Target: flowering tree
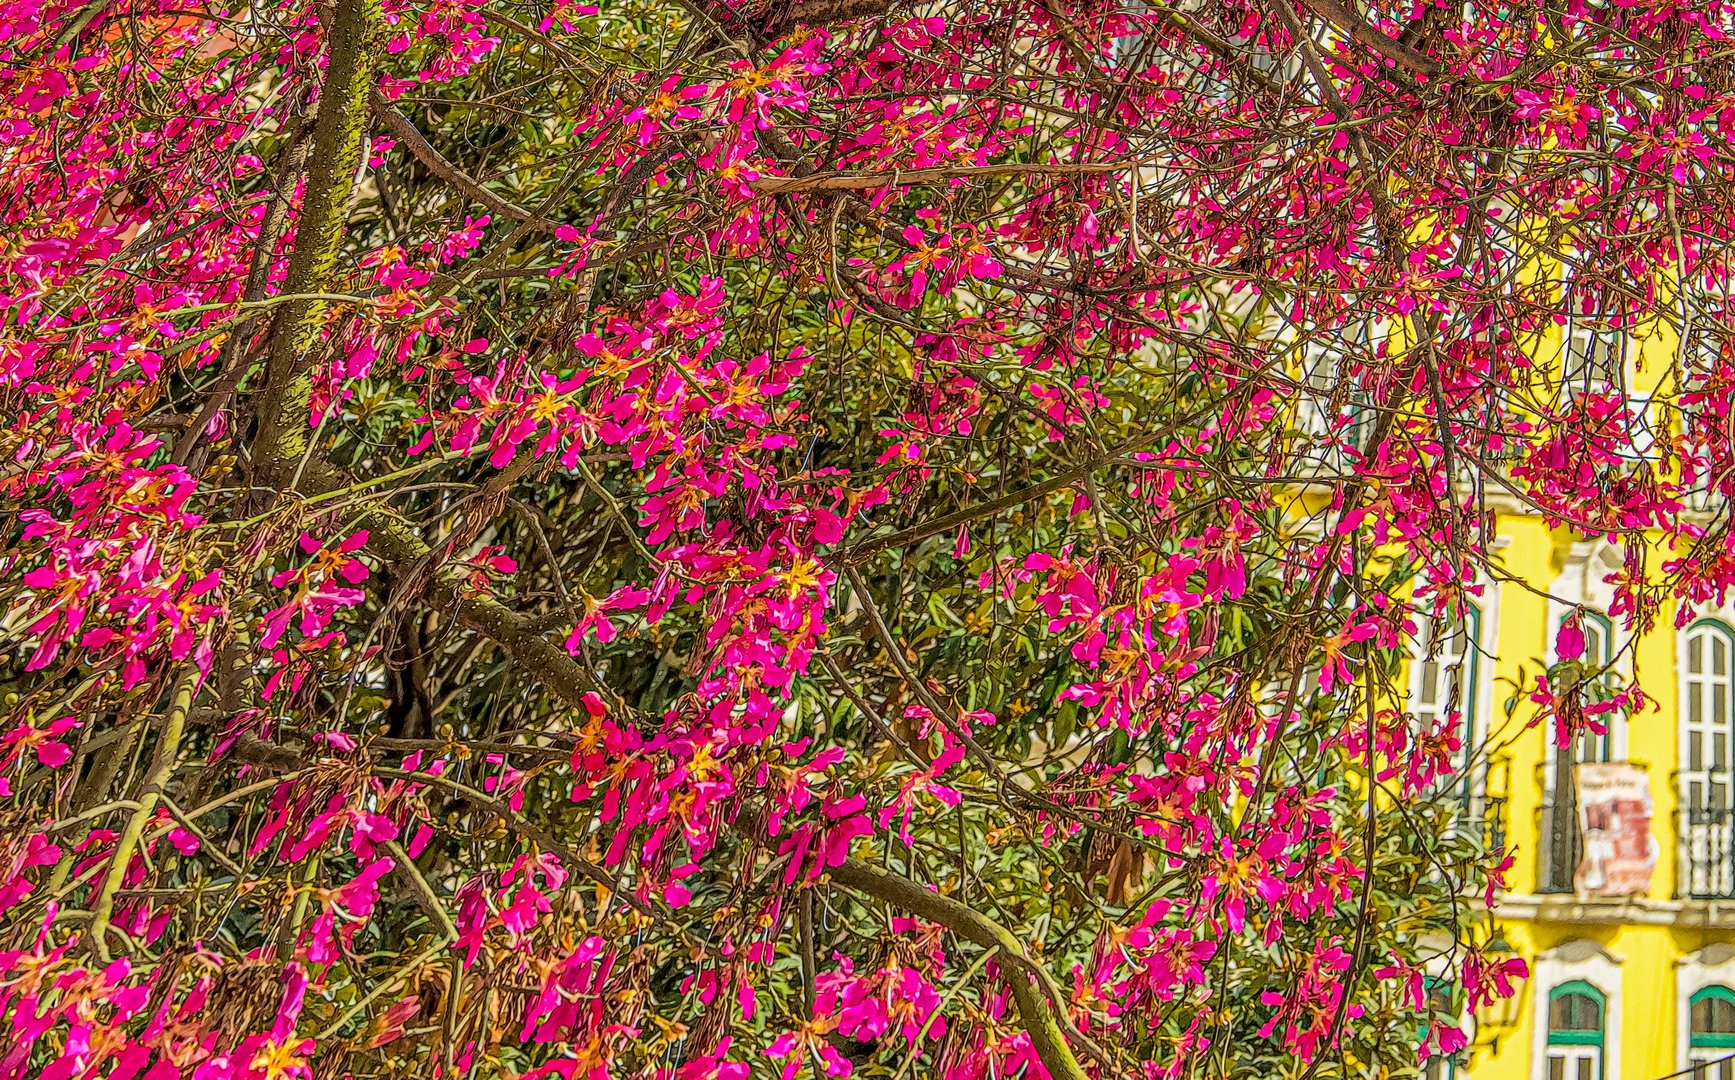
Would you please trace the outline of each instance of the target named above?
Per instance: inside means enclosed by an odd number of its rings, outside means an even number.
[[[1484,953],[1477,920],[1510,860],[1463,820],[1477,748],[1460,746],[1456,701],[1424,718],[1404,712],[1397,657],[1481,587],[1494,497],[1626,546],[1615,614],[1642,631],[1673,601],[1720,600],[1735,574],[1723,503],[1735,486],[1725,242],[1735,208],[1728,4],[1300,2],[1123,6],[1083,0],[903,6],[881,1],[336,0],[191,7],[154,0],[0,0],[0,340],[7,650],[0,760],[0,1077],[629,1076],[1151,1077],[1398,1074],[1466,1036],[1422,994],[1424,970],[1447,972],[1471,1007],[1509,993],[1522,965]],[[1567,629],[1556,667],[1520,691],[1563,739],[1644,697],[1591,676]],[[1661,343],[1644,357],[1668,370],[1646,411],[1633,408],[1623,376],[1547,355],[1567,319]]]

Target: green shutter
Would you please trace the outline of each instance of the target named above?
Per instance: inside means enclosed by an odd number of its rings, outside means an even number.
[[[1693,994],[1689,1002],[1689,1016],[1692,1020],[1701,1003],[1722,1003],[1731,1014],[1735,1014],[1735,991],[1725,986],[1710,986],[1702,989]],[[1693,1024],[1690,1036],[1691,1047],[1720,1048],[1735,1048],[1735,1031],[1701,1030],[1697,1024]]]

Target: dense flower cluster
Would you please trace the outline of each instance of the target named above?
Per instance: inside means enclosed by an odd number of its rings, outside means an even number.
[[[1430,949],[1474,1007],[1511,994],[1522,963],[1486,953],[1468,922],[1405,930],[1376,916],[1386,890],[1494,895],[1507,865],[1429,809],[1464,759],[1454,716],[1407,716],[1390,658],[1472,594],[1487,556],[1490,486],[1560,526],[1624,543],[1611,612],[1636,630],[1728,596],[1735,549],[1713,511],[1735,493],[1727,258],[1735,89],[1716,57],[1735,10],[1716,0],[1636,6],[1224,5],[1191,13],[1086,3],[902,8],[876,3],[531,5],[485,0],[268,0],[216,13],[150,0],[0,0],[0,493],[13,522],[0,553],[9,652],[0,763],[0,1078],[282,1080],[397,1070],[398,1075],[739,1080],[752,1073],[1183,1078],[1207,1058],[1242,1076],[1291,1058],[1320,1069],[1465,1045],[1419,989]],[[1563,742],[1647,701],[1593,666],[1570,619],[1554,666],[1522,691]],[[1671,377],[1639,408],[1622,371],[1561,372],[1564,325],[1630,334]],[[1381,813],[1396,803],[1438,845],[1422,860]]]

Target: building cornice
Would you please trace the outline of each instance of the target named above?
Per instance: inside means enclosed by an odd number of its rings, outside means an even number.
[[[1568,895],[1501,894],[1493,913],[1500,919],[1539,923],[1573,923],[1599,925],[1650,925],[1735,930],[1735,899],[1658,900],[1646,898],[1584,898]]]

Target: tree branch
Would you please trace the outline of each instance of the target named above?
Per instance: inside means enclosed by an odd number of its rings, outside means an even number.
[[[891,7],[891,0],[807,0],[795,4],[782,16],[764,24],[759,30],[769,37],[789,27],[802,24],[814,26],[821,26],[885,14]]]
[[[541,684],[572,707],[582,708],[584,694],[604,690],[584,667],[560,646],[549,640],[531,620],[491,597],[468,595],[460,575],[443,566],[435,566],[428,582],[437,597],[454,606],[457,620],[493,640],[517,662],[527,667]],[[433,552],[425,543],[395,521],[376,518],[363,523],[370,531],[367,549],[398,565],[432,560]]]
[[[1144,159],[1128,159],[1119,161],[1071,164],[1004,163],[982,166],[937,167],[920,169],[849,173],[817,173],[801,176],[767,177],[751,182],[750,186],[757,192],[765,194],[819,190],[858,190],[929,183],[940,180],[1009,175],[1048,175],[1061,176],[1106,173],[1134,169],[1149,163]]]
[[[315,123],[306,191],[282,291],[288,294],[323,294],[334,272],[351,195],[363,161],[368,89],[373,77],[375,40],[381,17],[380,0],[339,0],[328,29],[328,60]],[[283,306],[274,320],[266,389],[260,409],[254,459],[268,482],[284,483],[307,450],[312,380],[307,355],[318,336],[325,306],[321,299],[297,299]]]
[[[540,217],[491,191],[441,155],[420,132],[418,128],[375,87],[369,90],[369,104],[371,111],[394,136],[407,147],[414,157],[437,176],[494,212],[542,232],[553,233],[560,225]]]
[[[92,919],[90,937],[98,956],[105,962],[110,958],[107,939],[112,922],[114,903],[145,828],[166,788],[178,760],[185,723],[200,680],[198,669],[189,665],[175,686],[164,725],[145,784],[115,846],[108,869],[101,884]]]
[[[957,935],[985,949],[998,949],[1015,974],[1008,981],[1024,1027],[1031,1037],[1032,1046],[1053,1080],[1087,1080],[1086,1074],[1063,1035],[1064,1004],[1052,995],[1056,988],[1046,970],[1028,956],[1019,940],[1005,927],[969,907],[934,892],[909,879],[850,857],[828,872],[833,881],[947,928]],[[1073,1027],[1071,1033],[1105,1066],[1110,1064],[1103,1051]]]
[[[1430,77],[1439,73],[1441,65],[1430,57],[1391,37],[1369,24],[1360,16],[1338,0],[1301,0],[1307,8],[1338,27],[1359,43],[1416,74]]]

